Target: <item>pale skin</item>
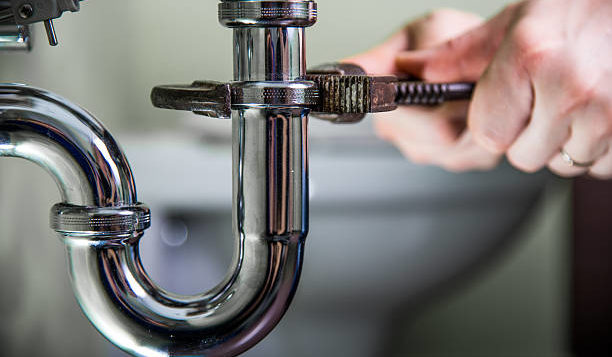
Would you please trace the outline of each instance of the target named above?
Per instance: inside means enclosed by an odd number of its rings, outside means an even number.
[[[362,66],[371,74],[408,74],[434,82],[472,81],[477,83],[472,102],[451,103],[436,108],[403,107],[393,112],[376,115],[375,127],[381,137],[393,143],[414,163],[440,166],[454,172],[492,169],[505,155],[511,164],[522,171],[534,172],[546,167],[560,176],[571,177],[587,174],[600,178],[612,178],[612,0],[528,0],[510,5],[486,22],[475,15],[453,10],[439,10],[409,24],[383,44],[365,53],[345,60]],[[578,163],[589,163],[588,167],[571,166],[561,155],[562,148]]]

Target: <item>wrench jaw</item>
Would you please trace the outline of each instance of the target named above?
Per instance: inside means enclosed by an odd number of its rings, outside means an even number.
[[[316,83],[320,93],[319,105],[313,110],[316,117],[336,123],[355,123],[361,121],[367,113],[374,113],[390,111],[397,109],[395,101],[397,94],[397,77],[388,76],[344,75],[308,74],[307,79]]]
[[[397,79],[393,76],[368,76],[365,70],[356,64],[348,63],[328,63],[314,67],[308,71],[307,79],[316,83],[319,89],[320,99],[318,107],[313,109],[313,116],[319,119],[328,121],[337,124],[349,124],[361,122],[368,113],[391,111],[397,108],[395,101],[397,94]]]
[[[213,118],[222,119],[230,119],[231,115],[231,89],[229,84],[220,82],[208,81],[196,81],[189,85],[166,85],[156,86],[151,93],[151,101],[155,107],[166,109],[191,111],[197,114]]]

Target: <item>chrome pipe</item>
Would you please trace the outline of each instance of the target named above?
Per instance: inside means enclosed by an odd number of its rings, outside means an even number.
[[[48,92],[23,85],[13,84],[0,84],[0,157],[14,157],[26,159],[37,164],[51,174],[58,186],[63,201],[73,205],[102,207],[131,205],[137,203],[136,191],[132,173],[128,162],[118,145],[107,130],[88,112],[58,96]]]
[[[239,81],[289,81],[303,79],[306,73],[305,38],[305,29],[298,27],[276,27],[252,28],[234,28],[234,80]]]
[[[31,50],[31,37],[29,27],[28,25],[0,25],[0,51],[27,51]]]
[[[51,225],[61,236],[66,245],[72,285],[78,302],[86,315],[101,334],[124,351],[136,356],[233,356],[244,352],[265,337],[281,319],[295,294],[302,266],[305,239],[308,231],[308,108],[294,92],[306,84],[301,81],[305,74],[304,26],[312,25],[316,19],[316,4],[312,1],[221,1],[220,19],[222,23],[235,28],[234,78],[246,88],[255,88],[255,92],[232,107],[233,171],[233,228],[235,251],[230,271],[219,285],[208,292],[192,296],[183,296],[168,292],[156,285],[144,270],[139,253],[139,242],[149,224],[149,209],[138,203],[132,172],[124,155],[109,133],[86,111],[48,92],[19,85],[0,85],[0,156],[20,157],[37,163],[50,173],[58,184],[64,202],[53,207]]]
[[[231,270],[222,283],[207,293],[190,297],[171,294],[158,287],[148,278],[140,260],[137,243],[139,236],[132,237],[121,245],[112,244],[102,247],[84,244],[80,238],[67,240],[70,268],[76,295],[85,313],[96,327],[111,341],[125,351],[137,356],[233,356],[244,352],[267,335],[284,314],[295,292],[302,264],[304,238],[307,232],[307,194],[302,183],[307,179],[305,146],[306,130],[302,116],[291,111],[261,120],[258,108],[234,116],[233,149],[234,160],[233,185],[233,225],[236,247]]]
[[[234,200],[233,218],[236,249],[231,270],[222,283],[209,292],[194,296],[182,296],[170,293],[155,285],[142,267],[138,245],[143,233],[139,230],[126,234],[107,235],[100,232],[78,232],[59,229],[67,248],[69,269],[75,294],[85,314],[103,335],[123,350],[137,356],[230,356],[242,353],[264,337],[278,322],[286,310],[295,292],[302,264],[303,246],[308,227],[307,154],[307,126],[306,111],[293,108],[275,109],[273,113],[262,109],[253,108],[236,111],[233,120]],[[48,92],[19,85],[1,85],[0,90],[0,156],[23,158],[38,164],[50,173],[58,184],[65,205],[72,207],[125,207],[137,203],[134,180],[127,160],[108,132],[87,112]]]

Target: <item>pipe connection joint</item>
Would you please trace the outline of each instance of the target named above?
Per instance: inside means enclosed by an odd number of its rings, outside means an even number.
[[[151,216],[150,209],[145,205],[141,203],[131,206],[97,207],[80,206],[64,203],[60,203],[53,206],[51,210],[50,224],[52,229],[66,237],[77,238],[77,237],[86,238],[93,241],[103,241],[107,240],[111,241],[120,242],[135,235],[140,235],[151,225]]]

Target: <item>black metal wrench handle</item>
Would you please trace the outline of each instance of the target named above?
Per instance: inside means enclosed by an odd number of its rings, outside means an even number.
[[[466,82],[450,83],[431,83],[415,81],[398,81],[397,86],[397,92],[396,103],[399,105],[438,105],[448,101],[471,100],[475,86],[475,84]]]

